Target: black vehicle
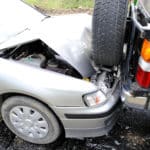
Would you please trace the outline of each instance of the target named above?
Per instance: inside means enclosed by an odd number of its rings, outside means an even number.
[[[150,91],[150,30],[150,2],[147,0],[132,1],[124,0],[117,0],[119,1],[111,0],[105,0],[107,1],[99,0],[95,0],[95,7],[93,19],[93,59],[95,60],[95,64],[99,66],[99,68],[103,66],[112,70],[115,68],[120,69],[121,95],[122,101],[129,106],[144,109],[149,109],[150,107],[149,99]]]

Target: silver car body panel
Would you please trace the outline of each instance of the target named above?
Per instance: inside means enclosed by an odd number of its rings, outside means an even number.
[[[94,137],[101,136],[106,134],[111,130],[115,123],[119,115],[118,114],[119,109],[118,102],[120,90],[121,89],[117,88],[114,93],[114,94],[110,96],[105,104],[92,107],[67,107],[69,108],[63,107],[57,107],[53,108],[57,113],[60,116],[61,120],[63,123],[66,133],[66,137]]]
[[[71,77],[50,71],[22,64],[17,63],[17,62],[0,58],[0,95],[11,93],[16,94],[21,94],[29,96],[39,100],[49,106],[58,117],[60,120],[65,130],[66,137],[94,137],[103,135],[108,133],[112,128],[116,121],[117,116],[115,107],[118,101],[119,97],[119,91],[118,91],[110,97],[104,105],[100,105],[95,107],[88,107],[84,105],[83,99],[83,95],[93,92],[98,90],[96,86],[92,83]],[[85,115],[85,118],[67,118],[66,114],[79,115]],[[93,118],[87,118],[87,116],[92,114]]]
[[[0,27],[0,49],[4,49],[6,48],[15,46],[19,44],[27,43],[34,40],[39,39],[45,43],[76,69],[83,77],[87,77],[91,76],[94,72],[90,59],[90,53],[92,48],[91,43],[91,28],[92,16],[85,14],[58,16],[47,18],[43,15],[39,13],[35,10],[24,4],[18,0],[11,0],[11,2],[8,0],[0,0],[1,5],[0,6],[0,16],[1,20]],[[11,7],[9,9],[5,6]],[[9,14],[7,11],[9,10]]]
[[[64,75],[50,71],[45,70],[43,69],[32,67],[22,64],[20,64],[10,60],[6,60],[1,58],[0,61],[0,93],[17,93],[29,95],[43,101],[50,106],[63,106],[67,107],[72,106],[77,107],[85,106],[83,100],[82,101],[82,96],[87,93],[92,92],[97,90],[97,88],[94,84],[78,79]]]
[[[40,13],[22,2],[19,0],[0,0],[0,44],[1,44],[14,37],[18,34],[22,32],[27,28],[31,28],[31,26],[33,26],[40,22],[45,16]]]
[[[95,85],[89,82],[85,81],[50,71],[25,65],[11,60],[6,60],[0,57],[0,99],[2,99],[1,95],[10,93],[27,95],[39,100],[49,106],[59,118],[65,130],[66,137],[93,137],[107,134],[109,130],[113,127],[116,117],[116,109],[114,108],[117,104],[119,97],[119,92],[111,96],[104,105],[93,107],[86,107],[83,101],[83,95],[89,93],[97,91],[99,89]],[[0,0],[0,16],[1,20],[0,27],[0,50],[10,48],[8,47],[13,47],[39,39],[45,43],[76,69],[84,77],[88,77],[95,73],[90,61],[91,41],[91,24],[92,16],[84,14],[76,15],[59,16],[48,18],[29,7],[24,5],[18,0]],[[81,112],[84,118],[69,118],[65,115],[80,115]],[[92,115],[94,118],[88,117],[88,115]]]

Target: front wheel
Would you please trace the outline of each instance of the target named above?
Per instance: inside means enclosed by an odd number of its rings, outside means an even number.
[[[39,102],[31,98],[26,97],[22,96],[15,96],[7,99],[6,99],[2,105],[1,111],[2,117],[4,121],[11,131],[17,135],[19,137],[25,140],[26,141],[37,144],[46,144],[54,142],[59,136],[61,132],[61,129],[59,124],[58,121],[55,116],[46,106]]]

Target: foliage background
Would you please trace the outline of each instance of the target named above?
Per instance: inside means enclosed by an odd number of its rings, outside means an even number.
[[[46,10],[57,9],[55,10],[60,9],[72,9],[79,8],[83,9],[92,8],[94,4],[94,0],[23,0],[26,2],[30,4]]]

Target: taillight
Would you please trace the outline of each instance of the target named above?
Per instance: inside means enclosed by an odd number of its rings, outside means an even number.
[[[147,72],[143,70],[140,66],[138,66],[136,78],[140,86],[144,88],[149,88],[150,84],[150,72]]]
[[[149,41],[145,39],[143,43],[142,49],[141,52],[141,56],[139,60],[138,68],[137,70],[136,79],[139,85],[144,88],[149,88],[150,86],[150,41]]]
[[[145,39],[143,43],[141,54],[142,58],[147,62],[150,62],[150,41],[149,41]]]

